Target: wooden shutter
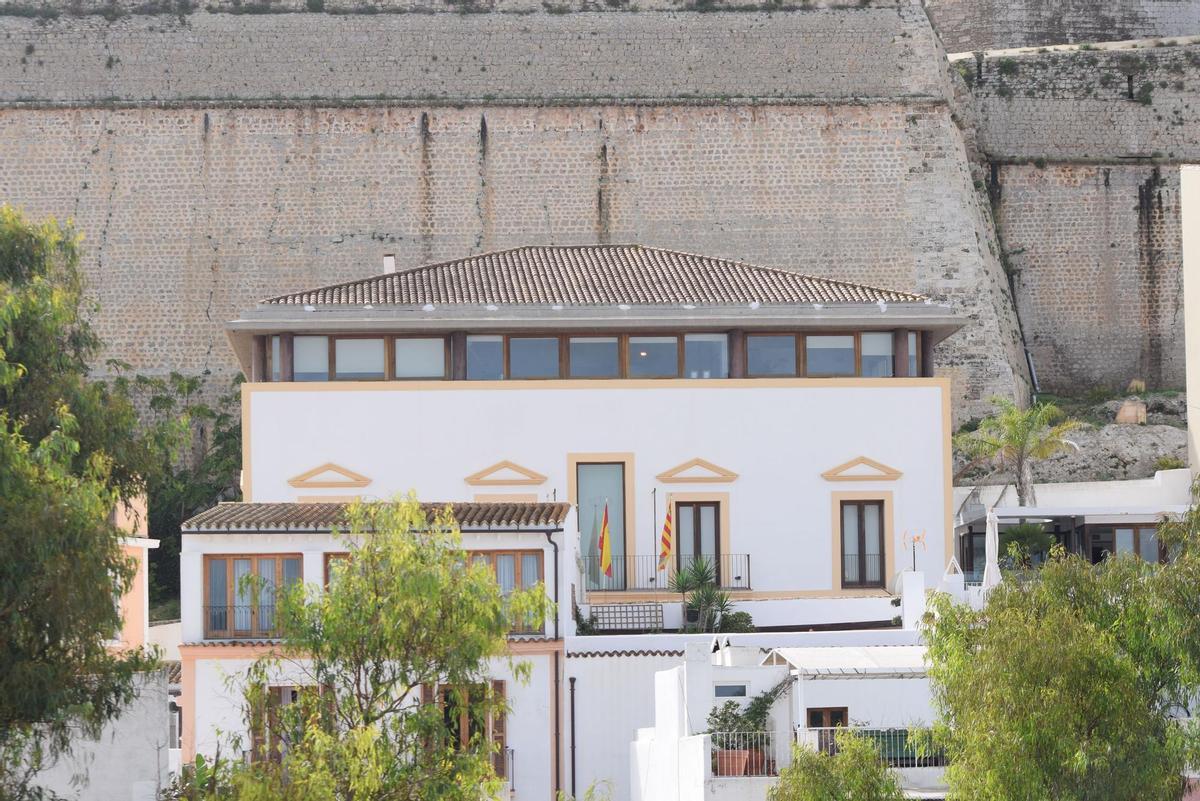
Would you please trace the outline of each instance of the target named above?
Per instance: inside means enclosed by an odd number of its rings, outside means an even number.
[[[434,689],[433,685],[424,682],[421,686],[421,704],[430,704],[434,702]]]
[[[496,775],[501,778],[507,778],[506,730],[505,693],[505,681],[495,679],[492,683],[494,701],[496,706],[491,715],[491,738],[495,749],[493,753],[493,764]]]

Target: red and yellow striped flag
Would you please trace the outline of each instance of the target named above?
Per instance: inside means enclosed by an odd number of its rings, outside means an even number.
[[[607,577],[612,578],[612,561],[609,525],[608,505],[606,501],[604,508],[602,520],[599,536],[598,548],[600,557],[600,565],[602,573]]]
[[[660,540],[660,553],[658,565],[658,570],[661,571],[665,569],[669,563],[672,555],[673,547],[673,538],[672,515],[670,505],[668,504],[665,521]]]

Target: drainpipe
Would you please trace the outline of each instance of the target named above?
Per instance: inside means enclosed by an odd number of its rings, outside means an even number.
[[[554,631],[554,640],[560,640],[559,621],[561,612],[558,607],[559,603],[559,586],[560,582],[559,573],[559,547],[552,537],[553,533],[562,533],[562,528],[554,531],[547,531],[543,532],[554,551],[554,575],[553,600],[555,604]]]
[[[555,797],[561,796],[561,766],[562,762],[561,745],[561,674],[560,651],[555,649],[554,656],[554,673],[555,691],[554,695],[555,745],[555,760],[554,764],[555,788]],[[553,540],[552,531],[544,531],[545,535],[554,552],[554,582],[553,599],[555,604],[554,627],[554,637],[555,641],[560,641],[560,633],[559,624],[561,612],[559,608],[559,545]],[[572,680],[572,695],[573,691],[573,678]],[[562,529],[557,530],[560,534]]]
[[[575,716],[575,708],[576,676],[569,677],[570,693],[570,753],[571,775],[570,779],[571,793],[573,799],[576,795],[576,739]]]

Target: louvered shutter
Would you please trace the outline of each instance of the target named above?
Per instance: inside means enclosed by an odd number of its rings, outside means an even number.
[[[494,698],[496,705],[491,717],[491,738],[495,749],[493,753],[493,762],[494,770],[497,776],[503,778],[507,778],[506,730],[505,693],[505,682],[501,680],[493,680],[492,685]]]

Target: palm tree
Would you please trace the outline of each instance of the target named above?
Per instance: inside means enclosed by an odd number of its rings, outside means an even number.
[[[1037,403],[1027,409],[1020,408],[1012,400],[998,396],[991,399],[997,410],[996,414],[983,420],[975,431],[954,436],[954,446],[971,458],[990,460],[1014,473],[1019,505],[1026,506],[1036,504],[1032,473],[1032,461],[1048,458],[1068,448],[1078,446],[1064,438],[1065,434],[1082,426],[1080,421],[1065,418],[1064,412],[1052,403]]]

